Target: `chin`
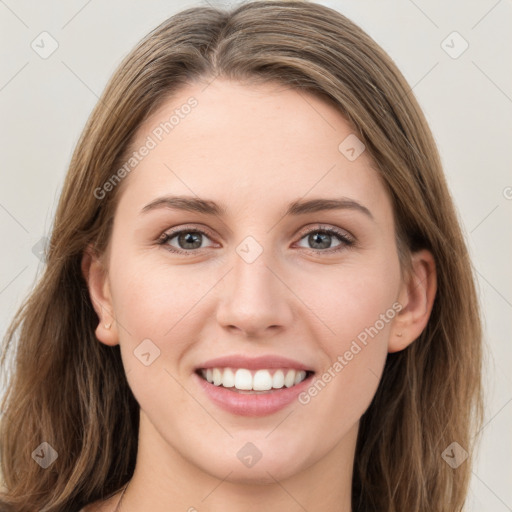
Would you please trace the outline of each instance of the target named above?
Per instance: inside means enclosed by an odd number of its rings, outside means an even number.
[[[273,447],[267,440],[266,446],[260,443],[261,450],[257,449],[255,445],[249,442],[241,444],[241,449],[237,446],[241,443],[236,442],[237,448],[235,450],[229,449],[223,450],[218,453],[212,453],[208,455],[210,463],[204,465],[205,459],[194,462],[199,469],[217,479],[239,484],[263,485],[274,484],[278,481],[285,480],[306,469],[312,463],[304,458],[304,451],[300,448],[296,448],[286,453]]]

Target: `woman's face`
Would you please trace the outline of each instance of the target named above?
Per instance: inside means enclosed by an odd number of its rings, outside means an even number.
[[[129,384],[141,408],[141,437],[138,443],[147,460],[174,460],[222,479],[263,483],[286,478],[316,464],[353,459],[359,421],[377,389],[396,322],[402,288],[391,202],[366,152],[348,124],[334,108],[315,97],[271,84],[250,87],[216,78],[208,87],[204,83],[187,86],[159,109],[140,128],[134,145],[140,159],[124,180],[109,249],[106,295],[116,320],[110,332],[116,332]]]

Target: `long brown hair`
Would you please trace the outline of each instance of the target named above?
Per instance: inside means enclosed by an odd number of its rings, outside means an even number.
[[[219,76],[250,84],[275,81],[329,101],[351,124],[372,157],[392,200],[402,258],[423,247],[432,251],[436,262],[438,289],[429,323],[420,337],[405,350],[389,354],[377,393],[361,420],[354,465],[352,503],[354,512],[461,511],[468,491],[477,432],[483,418],[481,322],[471,263],[431,132],[408,84],[387,54],[355,24],[331,8],[304,1],[258,1],[241,4],[228,11],[206,7],[189,8],[168,19],[146,36],[118,67],[90,117],[72,157],[55,218],[44,274],[16,315],[4,339],[1,364],[7,384],[0,427],[0,465],[5,486],[0,501],[6,511],[67,512],[116,493],[133,475],[137,450],[139,407],[126,381],[119,349],[99,343],[94,334],[98,322],[80,266],[84,249],[92,243],[100,255],[108,243],[120,186],[99,199],[94,191],[101,188],[124,163],[139,125],[179,88],[195,80],[209,81]],[[46,470],[34,462],[32,453],[45,441],[59,454]],[[456,469],[446,462],[441,454],[455,441],[470,457]],[[16,349],[10,362],[8,347]]]

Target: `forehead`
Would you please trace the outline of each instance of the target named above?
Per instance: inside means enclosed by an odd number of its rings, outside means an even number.
[[[249,86],[222,79],[215,79],[211,84],[197,83],[188,85],[170,98],[139,127],[132,147],[137,150],[144,146],[151,147],[125,180],[121,202],[145,203],[164,193],[193,195],[215,199],[238,211],[249,211],[287,204],[298,198],[311,196],[318,197],[348,196],[352,199],[390,209],[389,200],[372,161],[364,150],[355,160],[352,146],[358,153],[362,148],[352,128],[338,110],[318,97],[274,83]]]

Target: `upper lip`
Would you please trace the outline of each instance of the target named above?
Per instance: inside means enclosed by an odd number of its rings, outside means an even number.
[[[251,358],[243,355],[229,355],[209,360],[197,366],[196,369],[219,368],[229,367],[234,368],[242,368],[251,370],[280,368],[286,368],[299,370],[312,371],[312,368],[298,361],[285,357],[273,355],[265,355]]]

